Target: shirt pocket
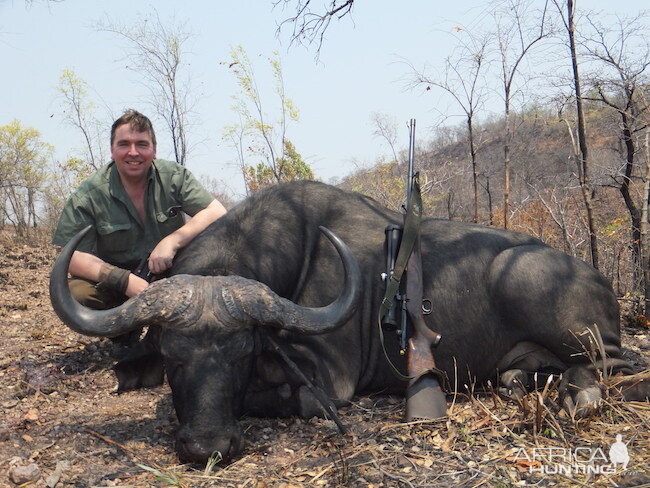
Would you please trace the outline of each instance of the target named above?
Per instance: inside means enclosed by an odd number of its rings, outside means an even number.
[[[164,238],[180,228],[185,224],[185,219],[181,206],[173,206],[168,209],[166,213],[160,212],[156,213],[156,218],[161,238]]]
[[[122,258],[124,253],[133,250],[136,236],[134,234],[133,227],[130,222],[113,222],[111,223],[103,223],[97,226],[98,238],[97,246],[99,255],[109,257],[116,259]]]

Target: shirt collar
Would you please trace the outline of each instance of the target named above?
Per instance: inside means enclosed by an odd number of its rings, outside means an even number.
[[[108,165],[107,172],[110,192],[112,196],[124,199],[129,199],[121,182],[115,161],[113,159]],[[154,180],[154,166],[156,166],[156,160],[153,160],[149,170],[147,179],[148,185]]]

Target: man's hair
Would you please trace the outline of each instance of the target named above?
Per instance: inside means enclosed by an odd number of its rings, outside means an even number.
[[[129,124],[132,129],[138,132],[147,132],[150,134],[154,148],[156,145],[156,138],[152,123],[148,117],[133,109],[127,109],[120,118],[116,119],[111,128],[110,143],[112,147],[116,131],[119,126],[126,124]]]

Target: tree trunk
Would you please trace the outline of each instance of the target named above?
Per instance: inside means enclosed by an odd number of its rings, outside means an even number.
[[[472,118],[470,115],[467,119],[468,128],[469,144],[471,162],[472,166],[473,176],[474,207],[474,223],[478,223],[479,219],[479,215],[478,184],[478,176],[476,156],[476,147],[475,149],[473,130]]]
[[[640,226],[640,251],[641,263],[643,267],[643,277],[644,301],[642,307],[642,314],[647,315],[647,308],[650,301],[650,257],[648,237],[648,207],[650,199],[650,152],[648,132],[646,130],[645,139],[645,156],[644,179],[644,198],[642,208]]]
[[[494,226],[494,215],[493,204],[490,185],[490,177],[486,175],[486,187],[485,187],[488,200],[488,204],[489,224],[490,226]]]
[[[632,135],[632,130],[630,126],[630,117],[625,112],[621,112],[622,132],[622,139],[625,145],[626,157],[626,161],[623,182],[619,188],[631,218],[632,227],[631,237],[632,241],[631,243],[633,270],[633,285],[634,289],[638,289],[642,286],[643,266],[641,256],[641,212],[636,205],[630,191],[631,180],[634,164],[636,149]]]
[[[592,196],[592,191],[589,179],[588,152],[586,137],[585,119],[582,101],[580,80],[578,67],[574,33],[574,20],[573,0],[567,0],[568,12],[568,30],[572,63],[578,122],[578,138],[580,151],[579,158],[579,163],[580,183],[586,210],[590,241],[591,258],[593,267],[599,270],[599,258],[597,237],[593,215]]]
[[[27,222],[28,226],[35,228],[37,227],[37,220],[35,204],[36,197],[35,196],[35,190],[29,187],[28,192],[28,217]]]
[[[510,129],[510,121],[509,92],[506,92],[505,115],[505,126],[504,149],[504,224],[503,222],[504,229],[508,229],[509,225],[510,190],[510,142],[511,138]]]
[[[450,190],[447,195],[446,204],[447,204],[448,220],[453,220],[453,214],[452,207],[454,195],[453,190]]]

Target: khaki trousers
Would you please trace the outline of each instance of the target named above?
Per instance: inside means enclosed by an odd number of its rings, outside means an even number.
[[[73,277],[68,279],[69,288],[74,298],[83,305],[89,308],[97,310],[103,310],[116,307],[125,302],[128,298],[127,296],[115,291],[97,289],[95,282],[81,278]],[[138,341],[142,332],[142,327],[130,332],[110,339],[117,344],[127,346],[133,344]]]
[[[68,279],[69,288],[73,296],[78,302],[87,307],[98,310],[102,310],[117,307],[126,301],[128,297],[118,292],[112,291],[101,291],[97,289],[95,282],[77,277],[73,277]]]

